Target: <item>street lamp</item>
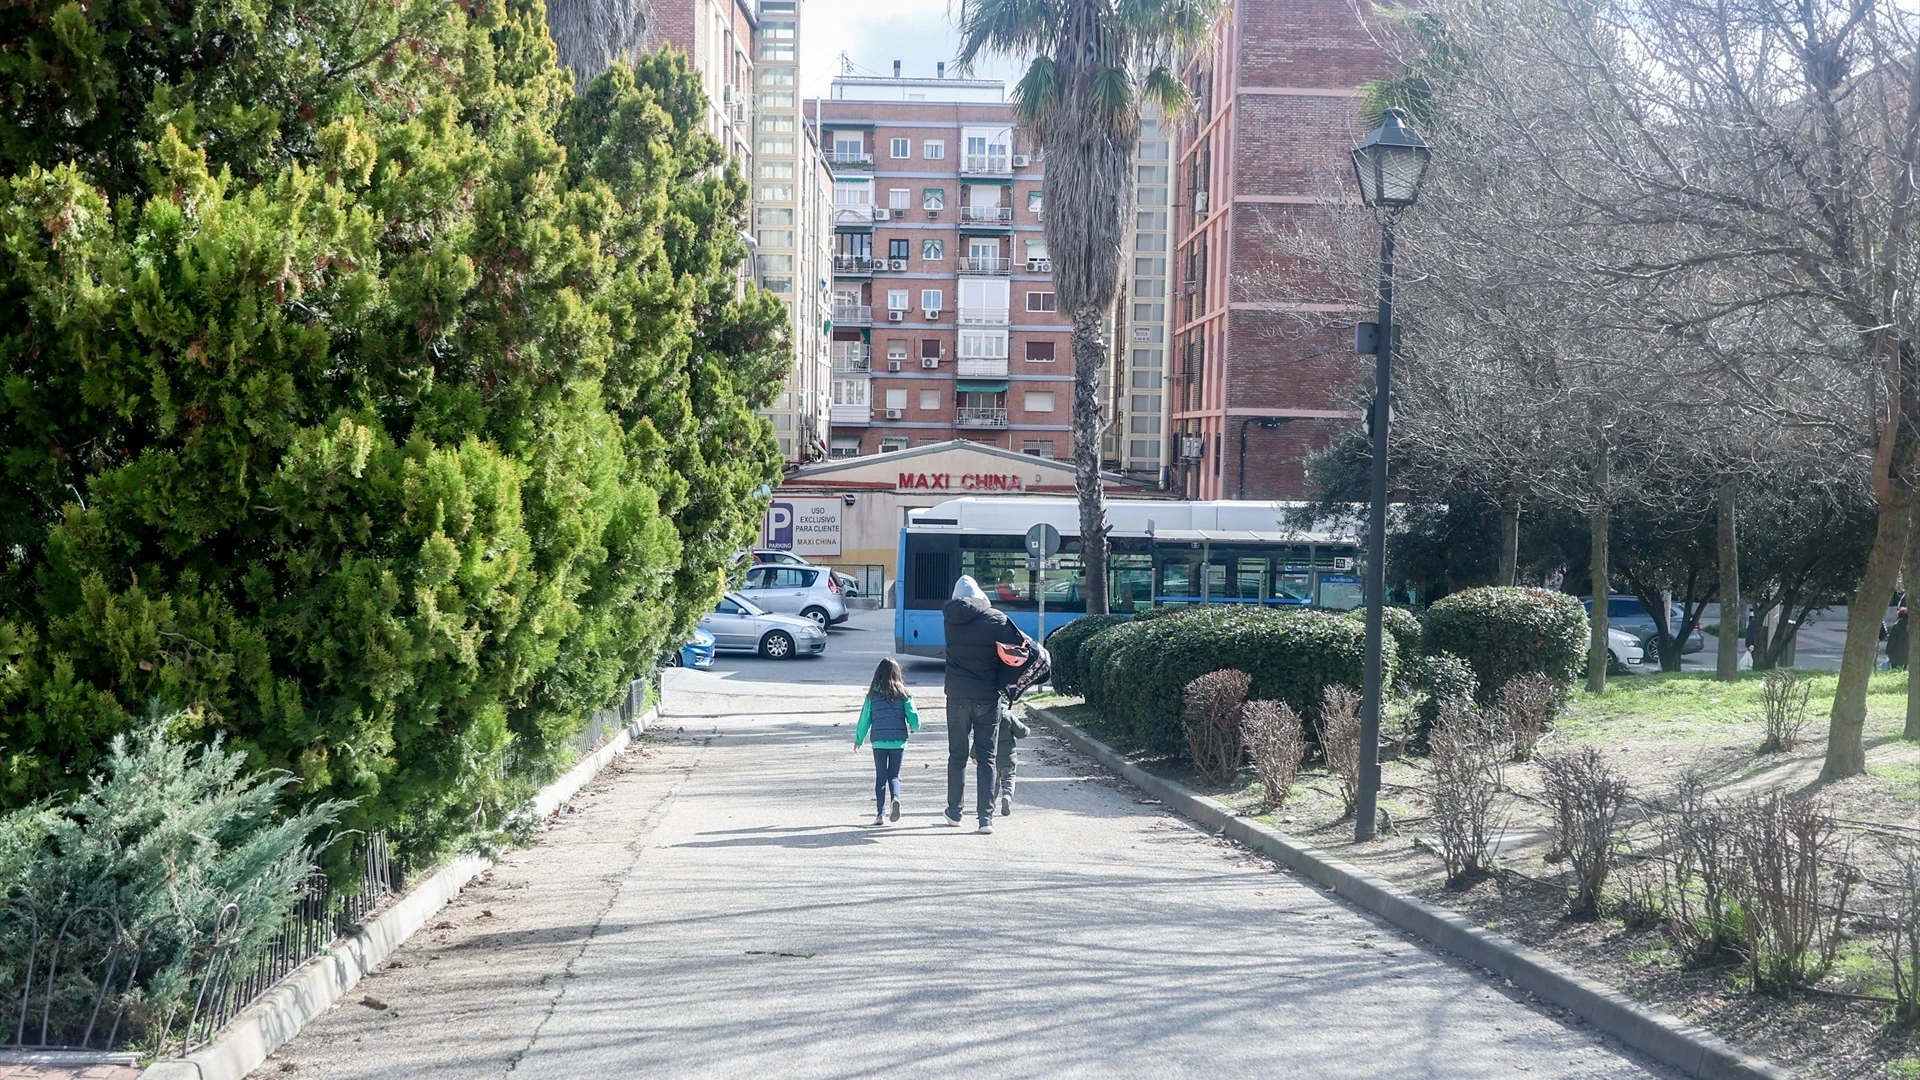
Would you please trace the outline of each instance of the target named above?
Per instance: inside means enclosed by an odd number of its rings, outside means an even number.
[[[1351,154],[1363,201],[1368,207],[1382,210],[1381,270],[1377,322],[1370,335],[1364,326],[1357,328],[1356,345],[1376,356],[1375,390],[1369,416],[1372,456],[1361,733],[1359,790],[1356,807],[1356,841],[1367,841],[1375,837],[1380,779],[1379,750],[1382,701],[1382,655],[1385,551],[1391,371],[1397,336],[1392,322],[1394,227],[1399,211],[1415,204],[1430,161],[1430,150],[1418,134],[1407,125],[1400,109],[1387,109],[1380,124]]]

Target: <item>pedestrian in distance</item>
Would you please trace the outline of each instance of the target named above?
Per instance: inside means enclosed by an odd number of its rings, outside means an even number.
[[[900,772],[905,748],[912,732],[919,731],[920,720],[916,707],[905,686],[902,669],[895,659],[887,656],[877,665],[854,735],[856,750],[870,738],[875,768],[876,816],[872,825],[881,826],[900,817]]]
[[[986,595],[971,575],[958,578],[950,599],[943,607],[946,661],[945,684],[949,747],[946,825],[960,826],[968,760],[976,763],[976,810],[979,834],[993,833],[996,758],[999,729],[1005,717],[1004,690],[1008,684],[999,646],[1022,647],[1027,640],[1024,634],[988,602]]]
[[[1885,632],[1886,648],[1889,667],[1895,670],[1908,668],[1910,641],[1910,626],[1907,607],[1902,606],[1898,608],[1895,621]]]

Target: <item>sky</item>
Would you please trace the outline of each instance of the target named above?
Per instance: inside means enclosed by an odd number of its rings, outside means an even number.
[[[933,78],[938,61],[951,61],[959,43],[953,17],[958,13],[958,0],[835,0],[802,0],[800,66],[801,89],[804,97],[827,97],[831,80],[840,70],[839,56],[844,52],[856,66],[855,74],[891,75],[893,60],[903,61],[903,76]],[[1018,76],[1024,65],[1000,61],[976,65],[974,77],[1003,79],[1010,85]]]

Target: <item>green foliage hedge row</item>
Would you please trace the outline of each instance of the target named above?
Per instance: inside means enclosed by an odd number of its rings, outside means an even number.
[[[1407,661],[1419,655],[1421,648],[1422,627],[1419,617],[1405,608],[1387,606],[1383,608],[1383,628],[1387,636],[1393,639],[1399,657]],[[1366,618],[1365,606],[1348,611],[1346,616],[1364,625]],[[1409,668],[1404,662],[1399,670],[1403,681]]]
[[[20,47],[1,51],[0,129],[0,511],[0,809],[79,789],[149,699],[194,708],[173,734],[203,741],[221,733],[256,766],[291,770],[302,801],[355,800],[342,825],[389,832],[416,861],[500,820],[557,767],[583,719],[688,632],[717,594],[728,558],[749,541],[781,464],[769,425],[754,413],[779,393],[790,356],[783,305],[739,281],[746,187],[703,128],[708,105],[684,57],[665,53],[607,71],[576,96],[534,1],[252,0],[186,5],[27,1],[0,14],[0,29]]]
[[[1081,617],[1049,634],[1046,643],[1051,661],[1051,685],[1062,694],[1085,694],[1087,667],[1082,663],[1085,643],[1099,632],[1128,621],[1129,615],[1090,615]]]
[[[1588,617],[1579,599],[1564,593],[1530,588],[1490,587],[1465,590],[1440,599],[1429,608],[1423,620],[1422,650],[1429,655],[1456,655],[1470,665],[1478,682],[1478,698],[1483,705],[1493,703],[1506,683],[1517,674],[1541,673],[1564,685],[1573,681],[1584,666],[1589,636]]]
[[[1224,606],[1201,606],[1177,610],[1150,620],[1135,620],[1097,632],[1083,645],[1088,704],[1123,726],[1135,743],[1153,752],[1181,753],[1185,742],[1181,724],[1183,687],[1200,675],[1228,667],[1245,672],[1252,678],[1249,699],[1284,701],[1312,725],[1317,722],[1323,690],[1330,685],[1360,685],[1364,658],[1364,626],[1352,620],[1325,612]],[[1391,678],[1396,649],[1390,637],[1383,645],[1387,676]]]

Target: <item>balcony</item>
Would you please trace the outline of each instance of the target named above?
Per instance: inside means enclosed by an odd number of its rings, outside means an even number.
[[[873,258],[868,256],[836,253],[833,257],[833,274],[839,277],[870,277],[876,269],[884,269],[886,260]]]
[[[1005,428],[1008,424],[1008,410],[1003,407],[963,407],[957,408],[955,426],[965,428]]]
[[[863,373],[871,371],[871,346],[861,342],[834,342],[830,347],[830,354],[833,370],[837,372],[849,372]]]
[[[986,175],[1011,176],[1013,171],[1011,154],[967,154],[962,157],[961,172],[968,175]]]
[[[969,224],[1011,225],[1013,218],[1013,209],[1009,206],[969,206],[961,206],[961,223]]]
[[[844,405],[836,404],[830,406],[829,415],[830,423],[835,426],[865,426],[871,424],[872,410],[868,405]]]
[[[1026,269],[1028,273],[1049,274],[1053,271],[1050,257],[1041,258],[1030,258],[1026,260]]]
[[[963,257],[958,260],[958,273],[962,275],[983,276],[1004,276],[1010,273],[1010,260],[1003,258],[987,258]]]
[[[828,152],[826,156],[829,164],[838,167],[865,168],[870,169],[874,167],[874,158],[872,154],[861,151],[855,151],[835,149]]]
[[[856,204],[854,205],[835,205],[833,209],[833,222],[836,227],[870,228],[876,218],[875,207],[869,204]]]
[[[858,305],[834,304],[832,322],[837,326],[869,326],[872,322],[872,309],[870,305]]]
[[[1009,373],[1009,363],[1007,357],[968,357],[963,355],[955,361],[955,373],[958,378],[1006,378]]]
[[[958,308],[957,319],[958,325],[991,326],[1009,326],[1009,310],[1002,308],[963,307]]]

